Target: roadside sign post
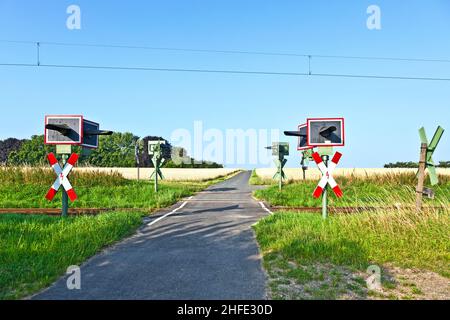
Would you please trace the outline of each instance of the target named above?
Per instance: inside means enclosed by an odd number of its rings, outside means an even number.
[[[421,142],[420,158],[419,165],[419,169],[417,174],[418,182],[416,190],[416,208],[418,211],[422,211],[423,205],[423,197],[424,195],[431,199],[433,199],[435,195],[434,190],[424,187],[425,177],[425,173],[426,169],[428,169],[431,185],[434,186],[439,183],[439,179],[436,171],[436,167],[432,157],[443,135],[445,130],[439,125],[430,143],[426,134],[425,128],[423,127],[419,129],[419,134]]]
[[[341,147],[345,146],[345,133],[344,118],[309,118],[306,124],[298,125],[298,131],[285,131],[284,135],[298,137],[298,145],[297,150],[302,151],[302,157],[301,164],[303,172],[303,180],[306,180],[306,171],[308,168],[310,158],[316,162],[323,176],[313,194],[314,198],[319,199],[322,195],[322,215],[325,220],[328,216],[328,183],[331,187],[338,198],[342,197],[343,193],[339,186],[332,175],[343,154],[335,152],[330,164],[329,161],[334,152],[332,147]],[[314,148],[318,148],[318,152],[314,152]]]
[[[426,163],[426,159],[428,144],[422,142],[421,146],[420,159],[419,166],[418,179],[418,183],[416,191],[416,207],[418,211],[422,211],[423,201],[424,185],[425,175]]]
[[[165,143],[165,141],[161,142],[160,140],[156,141],[148,141],[149,145],[148,147],[149,153],[152,157],[152,162],[154,166],[154,170],[150,178],[150,180],[154,180],[154,188],[155,192],[158,192],[159,188],[159,179],[164,180],[164,177],[162,173],[161,168],[164,164],[166,160],[163,158],[162,147]]]
[[[80,115],[49,115],[45,117],[44,145],[56,145],[56,154],[61,157],[62,169],[56,157],[53,153],[48,154],[47,158],[57,177],[54,183],[49,190],[46,196],[47,200],[52,201],[61,186],[63,187],[62,194],[62,208],[61,215],[67,218],[69,205],[68,200],[75,201],[78,197],[69,181],[68,176],[79,158],[78,154],[72,153],[72,144],[83,147],[82,155],[90,155],[90,149],[94,149],[98,148],[99,140],[99,135],[111,135],[112,131],[101,131],[99,124],[85,119]]]
[[[312,159],[313,149],[309,149],[302,152],[302,157],[301,164],[303,175],[303,180],[306,180],[306,171],[308,170],[309,166],[310,159]]]
[[[432,157],[442,137],[445,130],[440,126],[439,126],[436,131],[430,143],[426,134],[425,128],[423,126],[419,131],[420,139],[422,144],[426,144],[427,148],[426,149],[425,165],[425,169],[428,169],[432,186],[437,185],[439,182],[438,176],[437,176],[435,164]]]
[[[65,167],[70,154],[72,153],[72,149],[71,145],[57,145],[56,148],[56,154],[61,156],[62,163],[63,167]],[[66,191],[63,187],[62,194],[62,217],[67,217],[68,215],[68,206],[69,208],[68,200],[68,196]]]
[[[337,183],[332,175],[336,168],[342,156],[342,154],[338,152],[335,153],[329,165],[329,155],[330,149],[323,150],[319,150],[325,153],[321,155],[317,152],[313,154],[314,160],[318,166],[323,176],[313,194],[313,197],[317,199],[322,195],[322,216],[325,220],[328,216],[328,185],[330,185],[333,191],[338,198],[343,197],[343,193],[340,187]]]
[[[46,200],[52,201],[57,193],[61,186],[63,187],[62,200],[62,216],[67,218],[68,212],[68,199],[75,201],[78,197],[73,188],[68,178],[71,171],[78,160],[79,156],[74,153],[69,158],[67,154],[62,154],[62,160],[63,166],[62,169],[57,159],[53,153],[50,153],[47,158],[50,164],[55,172],[57,177],[55,181],[49,190],[46,196]]]
[[[62,192],[62,215],[63,217],[67,217],[68,215],[68,195],[65,189],[63,189]],[[66,164],[68,159],[68,156],[64,154],[63,156],[62,154],[62,160],[63,168]]]
[[[322,215],[323,219],[327,219],[328,215],[328,185],[326,185],[323,191],[322,200]],[[329,156],[327,155],[321,157],[326,167],[328,167]]]
[[[279,189],[281,192],[283,184],[283,180],[284,180],[288,179],[284,171],[284,168],[288,160],[284,158],[289,155],[289,143],[283,142],[273,142],[271,147],[268,147],[265,149],[272,150],[272,155],[275,157],[274,162],[277,168],[277,171],[273,177],[274,180],[278,180]]]
[[[140,181],[140,159],[139,155],[140,149],[141,139],[138,139],[135,143],[135,158],[137,169],[137,180]]]
[[[303,176],[303,180],[306,180],[306,172],[308,168],[310,159],[311,159],[313,150],[312,147],[308,146],[307,143],[307,124],[303,124],[298,126],[298,131],[286,131],[283,133],[287,136],[296,137],[298,137],[298,141],[297,150],[302,152],[302,158],[300,164],[302,168]]]
[[[307,146],[312,147],[343,147],[345,144],[345,135],[344,118],[312,118],[307,120],[307,135],[306,140]]]
[[[285,159],[275,159],[274,161],[277,167],[277,171],[273,177],[274,181],[278,179],[279,190],[282,190],[283,180],[287,178],[286,177],[284,170],[283,171],[285,165],[287,162],[287,160]]]

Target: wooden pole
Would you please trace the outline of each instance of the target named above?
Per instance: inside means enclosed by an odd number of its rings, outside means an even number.
[[[423,197],[424,185],[425,177],[426,161],[426,157],[428,145],[426,143],[422,143],[421,146],[420,157],[419,168],[418,179],[418,183],[416,191],[416,207],[418,211],[422,211],[423,203]]]

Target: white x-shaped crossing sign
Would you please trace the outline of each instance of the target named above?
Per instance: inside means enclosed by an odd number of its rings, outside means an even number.
[[[323,161],[320,155],[317,152],[313,154],[313,157],[323,175],[323,176],[313,194],[314,198],[319,198],[323,193],[325,188],[329,183],[336,196],[340,198],[343,197],[343,193],[341,189],[333,177],[332,174],[336,168],[343,154],[336,152],[328,168]]]
[[[79,156],[75,153],[71,155],[63,169],[62,169],[53,153],[48,154],[48,160],[53,169],[56,173],[57,177],[54,183],[47,193],[46,198],[50,201],[52,201],[61,186],[61,184],[66,191],[68,196],[72,202],[77,199],[77,195],[71,185],[68,179],[68,175],[78,160]]]

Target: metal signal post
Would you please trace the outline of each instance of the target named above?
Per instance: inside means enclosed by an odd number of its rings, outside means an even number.
[[[277,158],[273,160],[277,168],[277,171],[273,177],[274,180],[278,180],[279,188],[280,192],[282,190],[283,180],[287,179],[287,176],[285,175],[284,168],[287,162],[287,159],[285,159],[285,156],[289,156],[289,143],[283,142],[273,142],[272,146],[270,147],[266,147],[266,149],[271,150],[272,150],[272,155]]]
[[[80,155],[72,153],[72,145],[81,146],[83,150],[81,156],[86,156],[90,154],[90,150],[98,148],[100,135],[112,135],[113,131],[100,130],[100,124],[87,120],[81,115],[46,115],[45,120],[44,145],[56,145],[56,154],[61,156],[62,163],[63,167],[61,167],[57,159],[53,153],[48,154],[47,158],[56,175],[56,180],[50,188],[46,196],[47,200],[52,201],[60,188],[63,187],[62,194],[62,217],[68,217],[68,200],[74,201],[78,198],[68,178],[69,174],[78,160]]]
[[[62,217],[67,217],[68,215],[68,195],[65,189],[63,187],[62,194]],[[68,155],[64,154],[62,156],[62,163],[63,167],[66,165],[68,157]]]
[[[307,171],[309,167],[309,162],[311,158],[312,160],[313,149],[309,149],[302,152],[302,159],[300,164],[301,164],[303,175],[303,180],[306,180],[306,171]]]
[[[60,166],[57,159],[53,153],[48,154],[48,159],[51,166],[55,172],[56,176],[56,180],[55,181],[47,193],[46,198],[51,202],[62,185],[63,188],[62,193],[62,209],[61,214],[64,218],[68,216],[68,200],[74,201],[77,199],[77,195],[74,190],[69,180],[69,175],[74,166],[78,160],[79,156],[76,154],[72,154],[69,159],[69,155],[71,152],[71,146],[63,145],[58,145],[56,148],[57,154],[60,154],[61,156],[63,167]]]
[[[322,215],[323,219],[327,219],[328,217],[328,185],[326,185],[323,191],[322,198]],[[326,167],[328,168],[329,155],[325,155],[321,157]]]
[[[436,131],[430,143],[426,134],[425,128],[422,127],[419,131],[420,139],[421,139],[421,143],[426,145],[425,169],[428,169],[432,186],[437,185],[439,181],[436,171],[436,167],[432,157],[442,137],[445,130],[440,126],[439,126]]]
[[[155,192],[158,192],[159,188],[159,179],[163,180],[165,178],[164,177],[160,168],[163,166],[166,160],[163,158],[162,149],[161,145],[166,143],[165,142],[157,141],[149,141],[149,153],[152,157],[152,162],[154,166],[154,170],[150,178],[150,180],[154,180],[154,188]]]
[[[283,169],[287,162],[287,160],[283,158],[280,159],[275,159],[274,161],[277,167],[277,171],[274,176],[273,178],[274,180],[278,179],[279,189],[280,190],[282,190],[283,180],[287,179]]]
[[[435,151],[445,131],[440,125],[436,131],[430,143],[426,134],[425,128],[423,127],[419,129],[419,133],[421,142],[421,149],[420,154],[419,169],[417,174],[418,180],[416,191],[416,207],[418,211],[422,211],[423,201],[423,196],[425,195],[432,199],[433,199],[435,195],[433,190],[428,188],[424,188],[425,178],[425,173],[426,169],[428,169],[431,185],[434,186],[439,183],[439,179],[436,170],[436,166],[432,158]]]

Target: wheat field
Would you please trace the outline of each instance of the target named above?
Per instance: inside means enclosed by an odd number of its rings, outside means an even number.
[[[180,169],[176,168],[162,168],[161,170],[164,176],[167,181],[203,181],[210,180],[226,176],[239,171],[236,169],[211,168],[213,169],[196,169],[184,168]],[[138,179],[138,168],[86,168],[80,167],[73,170],[76,172],[84,172],[97,171],[103,173],[117,172],[127,179],[134,180]],[[139,168],[139,178],[142,180],[149,180],[154,168]]]
[[[415,173],[417,172],[417,169],[396,169],[374,168],[341,168],[334,171],[333,176],[337,177],[342,176],[367,177],[375,176],[390,175],[397,175]],[[293,181],[303,180],[303,172],[301,168],[286,168],[284,170],[288,180]],[[262,168],[260,169],[256,169],[256,173],[258,177],[264,180],[272,179],[273,175],[277,172],[275,168]],[[317,168],[311,168],[306,171],[306,180],[317,180],[321,178],[322,174]],[[450,169],[441,168],[436,170],[439,175],[450,176]]]

